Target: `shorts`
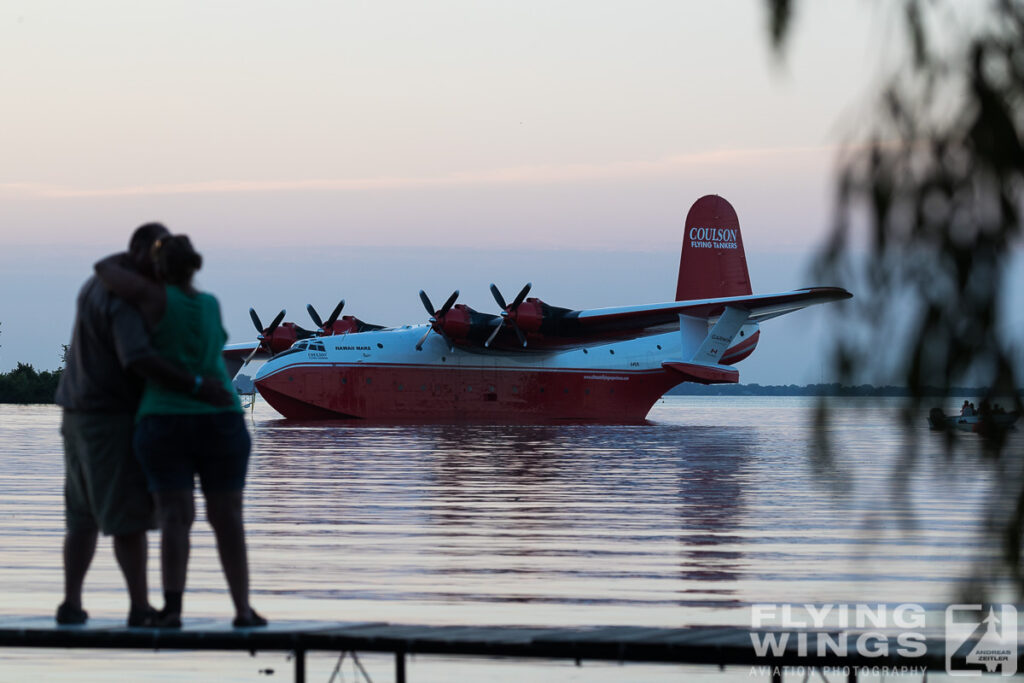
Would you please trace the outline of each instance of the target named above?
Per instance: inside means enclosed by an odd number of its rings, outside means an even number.
[[[194,477],[198,474],[203,492],[239,491],[244,488],[251,443],[242,412],[220,412],[207,414],[147,415],[137,423],[134,441],[134,450],[147,479],[150,491],[158,492],[194,489]]]
[[[64,440],[65,480],[64,492],[66,528],[70,531],[100,531],[106,535],[127,535],[156,528],[152,498],[148,491],[145,477],[132,452],[134,418],[132,414],[81,412],[64,410],[61,431]]]

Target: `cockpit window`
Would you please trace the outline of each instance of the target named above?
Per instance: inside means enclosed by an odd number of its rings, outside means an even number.
[[[305,350],[307,346],[308,342],[302,341],[297,344],[296,347],[299,350]]]

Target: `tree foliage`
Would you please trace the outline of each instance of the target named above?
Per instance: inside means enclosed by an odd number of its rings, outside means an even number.
[[[1020,373],[1002,327],[1010,261],[1021,240],[1021,212],[1024,181],[1024,2],[997,0],[975,6],[978,22],[955,24],[952,3],[941,0],[903,0],[899,7],[908,49],[903,65],[882,87],[874,116],[840,158],[836,187],[835,223],[817,264],[818,276],[857,291],[855,307],[843,313],[849,326],[861,332],[843,335],[833,354],[840,381],[847,383],[887,355],[899,357],[909,397],[901,416],[905,425],[915,424],[926,404],[924,387],[939,387],[945,397],[958,385],[984,385],[990,397],[1010,397],[1020,411]],[[993,472],[989,532],[1002,548],[1002,563],[976,567],[976,589],[1009,577],[1020,595],[1024,595],[1020,542],[1024,528],[1024,481],[1019,466],[1023,455],[995,433],[978,448],[978,465]],[[789,0],[766,0],[773,47],[782,54],[794,11]],[[866,334],[881,319],[905,317],[907,309],[916,311],[903,335],[893,338],[890,330]],[[903,473],[913,470],[914,444],[901,464]],[[827,461],[839,457],[824,446],[817,456]],[[824,404],[818,416],[826,423],[830,413]],[[907,485],[905,474],[894,474],[898,484]]]
[[[31,364],[19,363],[15,369],[7,373],[0,373],[0,403],[34,404],[53,403],[55,393],[61,374],[61,370],[37,372]]]

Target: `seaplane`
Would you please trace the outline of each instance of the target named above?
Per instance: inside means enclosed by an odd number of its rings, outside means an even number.
[[[316,329],[306,329],[285,320],[283,310],[265,327],[254,310],[249,311],[258,333],[256,341],[227,345],[223,353],[230,373],[255,359],[265,359],[253,378],[257,392],[286,419],[402,422],[565,423],[643,424],[651,407],[666,391],[683,382],[707,384],[739,382],[736,364],[751,355],[758,344],[761,322],[811,306],[848,299],[853,295],[839,287],[813,287],[775,294],[752,294],[738,217],[730,203],[718,195],[706,195],[695,202],[686,216],[675,299],[667,302],[581,310],[553,306],[529,295],[533,287],[528,282],[509,303],[495,284],[489,287],[500,312],[484,314],[458,302],[457,290],[437,308],[423,290],[419,294],[429,319],[425,324],[385,327],[342,315],[343,300],[324,321],[310,304],[307,309]]]

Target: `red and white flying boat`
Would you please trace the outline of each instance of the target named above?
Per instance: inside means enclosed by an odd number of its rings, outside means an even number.
[[[738,371],[731,366],[750,355],[758,344],[760,322],[813,305],[850,298],[852,294],[837,287],[816,287],[776,294],[752,295],[738,220],[733,207],[723,198],[710,194],[696,201],[687,214],[675,301],[661,303],[585,310],[558,308],[531,297],[528,283],[509,304],[492,283],[491,290],[502,313],[493,316],[457,303],[457,291],[437,310],[423,291],[419,294],[430,316],[429,324],[387,328],[368,324],[349,316],[339,317],[344,301],[323,322],[311,305],[307,307],[318,329],[313,332],[283,321],[283,310],[266,329],[251,310],[260,337],[256,343],[228,345],[224,353],[231,370],[255,355],[270,356],[253,379],[260,394],[286,418],[438,422],[455,421],[537,423],[562,422],[640,423],[660,396],[680,382],[737,383]]]

